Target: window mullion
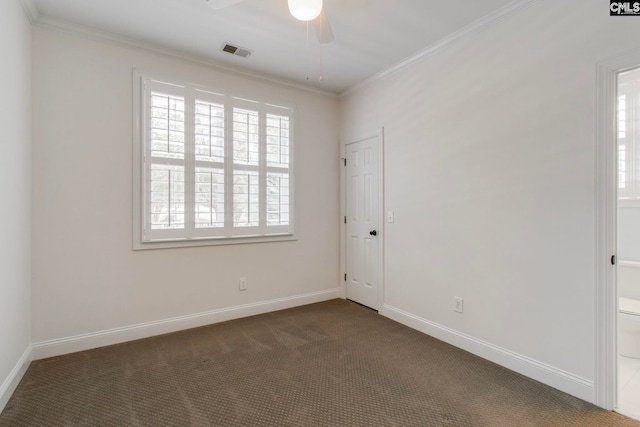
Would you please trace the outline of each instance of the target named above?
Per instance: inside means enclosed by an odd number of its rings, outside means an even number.
[[[184,173],[185,177],[185,233],[188,239],[194,237],[195,225],[195,94],[193,89],[189,88],[185,90],[185,114],[184,137],[185,141],[184,164],[185,169]]]
[[[142,104],[143,114],[141,143],[142,147],[141,153],[142,157],[142,185],[141,192],[143,201],[142,202],[142,236],[143,241],[147,241],[151,238],[150,234],[151,228],[151,213],[149,207],[151,203],[150,190],[150,184],[151,176],[150,171],[151,137],[150,124],[151,120],[150,116],[151,104],[151,90],[148,88],[147,79],[143,79],[142,84],[142,88],[144,96]]]
[[[259,111],[259,229],[261,234],[266,234],[267,230],[267,193],[266,189],[267,185],[266,140],[266,112],[263,104],[261,105]]]
[[[233,235],[233,184],[233,170],[234,166],[233,157],[233,106],[229,97],[226,97],[224,107],[225,114],[224,121],[224,155],[225,159],[224,166],[224,180],[225,220],[224,229],[225,235],[229,236]]]
[[[270,174],[287,174],[289,179],[289,214],[293,212],[291,167],[281,167],[274,159],[271,165],[268,161],[268,134],[276,132],[277,122],[272,123],[274,129],[269,128],[267,119],[272,114],[285,116],[289,114],[289,109],[205,91],[186,85],[174,84],[142,77],[137,90],[139,102],[137,107],[140,137],[135,139],[135,176],[139,176],[134,191],[139,192],[139,208],[134,206],[134,216],[138,230],[134,230],[134,249],[215,244],[215,240],[233,242],[247,241],[269,234],[268,240],[278,240],[278,235],[290,235],[293,229],[290,224],[269,226],[267,194]],[[198,122],[204,126],[206,113],[199,103],[217,106],[215,116],[209,111],[209,144],[216,138],[215,152],[197,154],[201,148],[199,136],[207,137],[205,129],[200,132]],[[245,135],[250,146],[246,151],[247,160],[240,146],[234,151],[235,131],[240,132],[236,140],[244,142]],[[206,221],[207,208],[201,208],[211,201],[210,212],[211,224]],[[239,195],[234,194],[234,176],[237,172]],[[218,178],[201,176],[211,169]],[[214,199],[218,222],[214,224]],[[213,119],[216,123],[215,136],[211,128]],[[236,109],[238,113],[238,123],[233,119]],[[238,163],[234,163],[234,155],[239,157]],[[204,193],[209,184],[209,195]],[[289,155],[293,152],[290,144]],[[286,202],[281,197],[281,205]],[[234,203],[238,204],[236,213]],[[222,204],[224,198],[224,215]]]

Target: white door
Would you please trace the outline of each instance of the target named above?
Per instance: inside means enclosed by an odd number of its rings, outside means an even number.
[[[376,310],[379,308],[379,245],[380,240],[379,207],[379,167],[378,136],[369,139],[353,143],[346,146],[346,260],[347,287],[346,292],[347,298]]]

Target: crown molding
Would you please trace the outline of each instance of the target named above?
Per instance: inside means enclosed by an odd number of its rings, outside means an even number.
[[[139,50],[148,53],[153,53],[190,63],[207,67],[215,71],[236,76],[241,76],[256,81],[286,88],[293,89],[337,100],[338,94],[334,92],[311,87],[286,79],[274,77],[266,74],[248,71],[244,68],[229,66],[213,59],[203,56],[165,47],[157,44],[146,42],[109,32],[73,23],[46,15],[39,14],[37,18],[33,21],[33,25],[41,28],[80,35],[92,39]]]
[[[455,42],[479,32],[487,27],[507,18],[516,13],[521,11],[540,0],[515,0],[459,30],[443,38],[392,66],[374,75],[344,91],[338,94],[339,99],[387,78],[410,67],[443,50]]]
[[[35,0],[19,0],[29,20],[32,24],[37,21],[37,20],[40,15],[39,11],[36,5]]]
[[[206,66],[214,70],[228,74],[239,75],[250,79],[283,87],[295,89],[313,94],[331,98],[341,98],[365,88],[411,67],[446,48],[455,42],[472,35],[534,4],[540,0],[515,0],[459,30],[445,37],[394,65],[339,93],[312,87],[286,79],[274,77],[266,74],[248,71],[243,68],[231,66],[201,55],[193,54],[142,41],[112,33],[77,24],[40,14],[35,4],[35,0],[20,0],[26,13],[33,25],[48,29],[74,33],[86,36],[95,39],[121,45],[178,59],[188,62]]]

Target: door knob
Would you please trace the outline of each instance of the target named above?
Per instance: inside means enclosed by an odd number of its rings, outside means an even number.
[[[376,236],[377,235],[377,231],[375,230],[373,230],[368,233],[372,236]]]

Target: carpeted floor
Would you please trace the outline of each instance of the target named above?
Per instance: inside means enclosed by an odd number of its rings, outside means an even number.
[[[0,426],[425,426],[635,426],[640,424],[617,414],[608,412],[387,319],[368,309],[351,302],[334,300],[326,302],[102,348],[33,362],[0,418]]]

